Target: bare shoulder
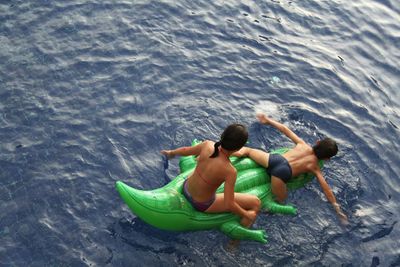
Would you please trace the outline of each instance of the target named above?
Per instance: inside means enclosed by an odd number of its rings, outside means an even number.
[[[205,140],[203,143],[203,148],[207,149],[208,150],[213,150],[214,148],[214,146],[215,142],[209,140]]]
[[[320,173],[321,173],[321,170],[319,166],[318,158],[313,154],[308,157],[309,158],[307,166],[308,170],[309,171],[315,174]]]
[[[214,146],[215,142],[210,140],[207,140],[203,141],[203,144],[204,146],[214,148]]]
[[[235,179],[237,174],[237,170],[231,165],[227,165],[226,168],[225,173],[226,171],[226,179]]]
[[[304,155],[307,154],[311,154],[312,152],[312,147],[306,143],[297,143],[294,148],[291,149],[291,151],[296,152],[294,153]]]
[[[315,156],[314,155],[313,165],[313,169],[314,167],[315,171],[321,172],[321,168],[320,167],[318,158]]]
[[[308,144],[306,142],[302,142],[296,145],[303,149],[308,150],[312,150],[312,147]]]

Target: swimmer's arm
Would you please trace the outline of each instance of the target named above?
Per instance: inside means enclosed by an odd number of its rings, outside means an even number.
[[[304,140],[303,140],[299,137],[291,130],[286,126],[283,124],[272,119],[268,117],[264,114],[259,113],[257,116],[258,120],[263,124],[268,124],[279,130],[281,132],[294,142],[295,144],[304,143],[305,143]]]
[[[322,174],[320,170],[315,171],[315,175],[326,197],[329,202],[333,205],[337,204],[336,198],[335,197],[332,191]]]
[[[169,158],[172,158],[176,156],[176,155],[180,156],[199,155],[204,144],[204,142],[201,143],[195,146],[190,146],[177,148],[172,150],[162,150],[161,153],[165,155]]]
[[[333,206],[336,212],[340,218],[342,223],[344,224],[348,224],[347,216],[345,215],[341,209],[339,204],[338,204],[334,195],[332,191],[322,174],[320,170],[318,170],[314,173],[325,195],[328,200]]]

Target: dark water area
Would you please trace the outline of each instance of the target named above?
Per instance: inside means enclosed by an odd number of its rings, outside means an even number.
[[[199,3],[191,1],[0,1],[0,266],[352,266],[400,266],[400,225],[399,221],[400,183],[399,135],[400,119],[400,5],[398,1],[214,1]],[[115,181],[121,180],[135,188],[150,189],[161,187],[178,174],[178,160],[170,160],[168,170],[159,150],[188,145],[194,138],[217,140],[225,125],[239,121],[249,127],[251,146],[268,150],[292,144],[274,129],[256,123],[255,114],[261,110],[292,128],[301,137],[311,144],[325,135],[338,140],[340,153],[324,167],[324,175],[349,218],[350,226],[342,227],[316,181],[297,191],[291,192],[288,201],[298,208],[297,216],[260,214],[254,227],[267,230],[269,244],[243,241],[235,252],[227,250],[228,238],[218,231],[189,232],[167,232],[147,225],[130,212],[114,188]]]

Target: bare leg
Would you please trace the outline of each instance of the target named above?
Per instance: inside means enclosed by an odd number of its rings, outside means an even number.
[[[281,179],[274,176],[272,176],[271,179],[271,189],[273,194],[276,198],[277,202],[282,203],[286,200],[287,196],[287,189],[286,185]]]
[[[232,156],[243,157],[249,157],[257,163],[262,166],[266,168],[268,167],[269,157],[269,153],[266,152],[262,150],[250,148],[248,147],[243,147],[243,148],[236,152],[232,154]]]
[[[253,211],[257,214],[259,212],[261,204],[260,200],[255,196],[253,195],[241,193],[235,193],[234,197],[235,201],[239,205],[244,209],[249,211],[249,210]],[[224,197],[224,193],[220,193],[216,195],[216,199],[214,202],[205,212],[210,213],[217,213],[230,211],[225,207]],[[250,227],[254,222],[254,220],[251,220],[247,218],[242,218],[240,223],[245,227]]]

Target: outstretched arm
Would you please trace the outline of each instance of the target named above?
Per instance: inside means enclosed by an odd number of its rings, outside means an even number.
[[[165,155],[170,159],[176,156],[176,155],[181,156],[185,156],[194,155],[198,156],[200,154],[201,150],[204,145],[205,142],[203,142],[195,146],[190,146],[177,148],[172,150],[162,150],[161,153]]]
[[[263,114],[260,113],[256,115],[258,120],[261,122],[259,123],[270,125],[277,129],[284,134],[296,144],[303,143],[305,143],[304,140],[303,140],[299,137],[291,130],[286,126],[285,125],[274,120],[268,117],[264,114]]]
[[[348,224],[347,216],[345,215],[341,209],[339,204],[338,204],[334,195],[328,184],[324,178],[320,170],[315,171],[315,175],[325,195],[328,200],[333,206],[342,223],[344,224]]]

